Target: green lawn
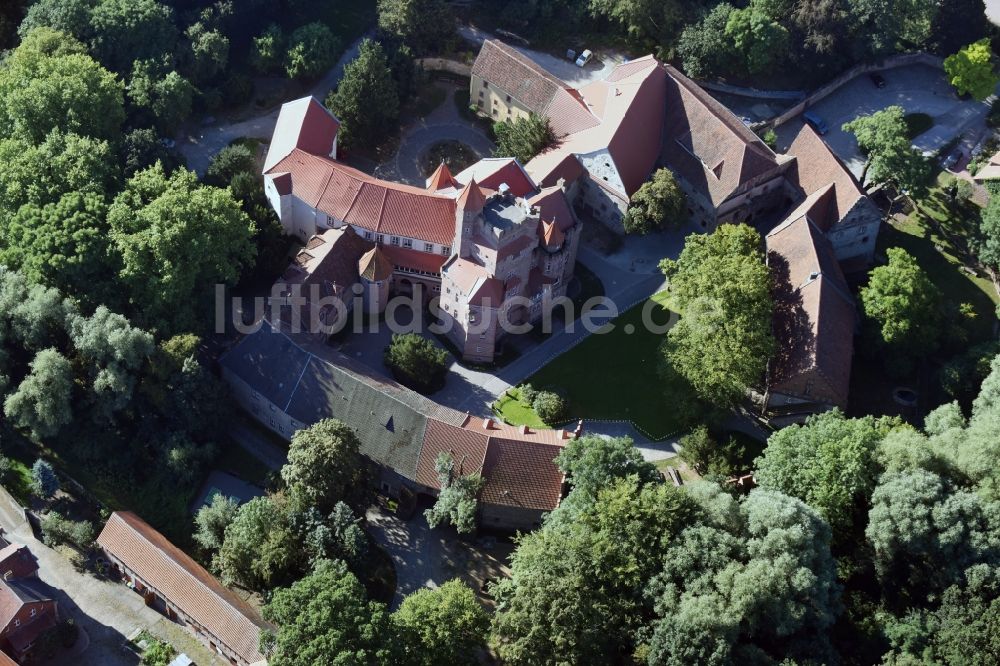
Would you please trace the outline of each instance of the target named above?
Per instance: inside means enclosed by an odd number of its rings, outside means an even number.
[[[945,180],[942,176],[926,198],[918,202],[917,209],[904,220],[892,220],[891,224],[880,236],[879,243],[881,252],[890,247],[902,247],[914,257],[944,293],[945,302],[951,304],[970,303],[978,314],[971,343],[987,339],[991,335],[997,304],[1000,300],[991,281],[982,275],[974,276],[961,268],[975,268],[975,261],[968,244],[968,239],[973,237],[978,211],[973,203],[955,204],[944,189]]]
[[[689,388],[681,386],[667,386],[657,372],[659,356],[658,349],[664,335],[649,332],[642,325],[643,303],[614,319],[612,332],[592,334],[580,344],[554,360],[527,380],[535,388],[541,390],[550,388],[562,391],[569,398],[571,418],[612,419],[630,420],[653,438],[659,439],[684,427],[684,415],[678,412],[674,397]],[[657,324],[665,324],[669,316],[666,292],[652,296],[652,321]],[[630,325],[633,333],[625,332]]]
[[[537,414],[529,403],[523,400],[519,389],[515,388],[510,390],[496,401],[495,407],[505,422],[515,425],[525,425],[536,428],[543,428],[548,427]]]

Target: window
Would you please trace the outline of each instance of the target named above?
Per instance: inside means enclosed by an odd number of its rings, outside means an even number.
[[[433,252],[434,248],[433,244],[431,243],[425,243],[424,246],[424,251],[429,253]]]
[[[450,246],[443,246],[442,249],[442,254],[446,256],[450,256],[451,250]]]
[[[479,97],[482,98],[484,97],[484,92],[481,90],[479,93]]]
[[[476,346],[476,351],[477,353],[481,353],[481,348],[480,346]]]
[[[35,617],[36,615],[37,609],[33,608],[32,608],[30,613],[30,617]]]
[[[391,245],[395,246],[399,246],[400,244],[400,240],[398,236],[391,236]]]
[[[498,114],[497,110],[495,109],[493,109],[492,114],[493,116],[497,116]]]
[[[486,80],[482,81],[482,87],[484,88],[488,88],[488,84]]]
[[[412,239],[408,238],[403,238],[402,242],[402,246],[406,248],[412,248],[413,244],[413,243]]]
[[[15,627],[19,627],[20,625],[21,624],[19,619],[15,619],[14,621],[14,625]]]
[[[379,244],[384,244],[385,240],[384,234],[378,234],[377,240]]]
[[[372,232],[368,231],[366,231],[365,234],[365,239],[370,241],[373,239],[373,235]]]

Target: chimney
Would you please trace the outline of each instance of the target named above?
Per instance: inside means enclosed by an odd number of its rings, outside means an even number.
[[[578,438],[582,435],[583,431],[583,421],[584,420],[580,419],[574,431],[574,438]]]
[[[482,426],[484,430],[491,430],[495,427],[492,418],[485,418],[483,421]]]
[[[508,184],[504,182],[500,184],[498,188],[498,192],[504,199],[508,199],[511,195],[510,188]]]
[[[528,426],[526,425],[522,425],[521,428],[521,434],[526,435],[531,434]]]

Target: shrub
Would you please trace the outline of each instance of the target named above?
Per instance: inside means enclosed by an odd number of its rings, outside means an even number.
[[[221,187],[227,186],[236,174],[244,172],[254,173],[256,169],[255,151],[249,146],[244,144],[236,143],[222,149],[212,159],[205,173],[205,183]]]
[[[559,394],[549,391],[539,391],[532,402],[532,406],[540,418],[547,424],[553,424],[565,420],[567,412],[567,406],[566,402]]]
[[[403,384],[417,391],[429,393],[443,386],[448,357],[447,352],[416,333],[407,334],[394,334],[390,345],[386,349],[383,362],[392,372],[395,378]]]
[[[60,483],[52,466],[47,462],[41,459],[37,459],[32,468],[32,490],[38,495],[43,498],[48,498],[53,496],[60,488]]]
[[[96,536],[95,526],[90,521],[73,521],[63,516],[57,512],[53,511],[45,515],[42,520],[41,527],[43,535],[43,540],[46,545],[53,546],[64,544],[71,544],[82,550],[87,550],[92,546]]]
[[[280,27],[275,24],[270,24],[262,34],[254,39],[250,59],[251,63],[255,70],[262,74],[269,74],[277,71],[281,64],[283,57],[284,38]]]
[[[520,387],[520,395],[523,401],[530,405],[533,403],[539,392],[529,383]]]

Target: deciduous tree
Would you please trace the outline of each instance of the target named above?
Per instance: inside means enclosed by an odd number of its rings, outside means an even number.
[[[440,48],[455,32],[455,21],[453,13],[444,0],[378,0],[378,26],[380,31],[407,44],[418,54],[423,54],[433,49]]]
[[[211,551],[221,548],[224,540],[225,530],[235,517],[239,504],[235,499],[226,496],[221,493],[216,493],[212,498],[211,502],[200,507],[195,515],[195,531],[193,535],[194,540],[204,549]]]
[[[394,638],[391,631],[391,618],[384,605],[366,599],[364,588],[342,562],[325,560],[318,563],[309,575],[286,588],[276,590],[263,610],[264,617],[279,626],[275,635],[262,634],[261,644],[271,663],[287,666],[308,666],[350,664],[388,665],[394,663]]]
[[[393,334],[391,343],[384,353],[384,363],[390,369],[397,380],[409,387],[424,393],[429,393],[440,388],[443,383],[448,361],[448,353],[443,349],[421,335],[415,333]]]
[[[732,10],[725,27],[725,36],[731,39],[736,50],[740,55],[748,72],[754,74],[765,72],[770,69],[786,55],[789,41],[789,35],[787,29],[771,17],[756,4],[752,2],[747,8]]]
[[[441,452],[435,462],[435,470],[439,478],[440,490],[435,505],[423,513],[432,529],[443,523],[452,523],[459,533],[470,533],[475,531],[476,523],[477,497],[485,484],[485,479],[479,473],[463,475],[455,469],[455,460],[449,452]]]
[[[255,228],[228,190],[200,185],[194,173],[181,169],[168,177],[158,164],[134,175],[109,209],[108,216],[112,240],[122,259],[121,280],[129,289],[132,304],[146,325],[164,332],[198,329],[203,320],[198,314],[207,310],[216,283],[233,283],[254,257],[251,241]]]
[[[423,588],[406,596],[399,608],[392,616],[392,621],[399,635],[403,652],[403,663],[414,666],[462,666],[475,659],[476,652],[484,648],[489,625],[489,617],[483,609],[472,590],[460,580],[454,579],[434,589]]]
[[[38,352],[31,364],[31,371],[14,391],[4,400],[4,414],[15,426],[29,430],[34,438],[39,440],[53,436],[72,421],[72,399],[73,375],[71,363],[56,350],[50,348]]]
[[[672,172],[664,167],[655,172],[650,180],[642,184],[630,199],[623,221],[624,228],[627,233],[644,234],[663,229],[679,229],[686,219],[686,196],[679,186]]]
[[[662,351],[669,364],[694,387],[699,396],[715,405],[724,406],[743,399],[748,388],[762,381],[766,364],[773,351],[774,341],[771,332],[772,302],[768,269],[765,265],[759,234],[748,226],[723,224],[713,234],[688,236],[679,259],[661,261],[661,268],[670,281],[670,290],[681,313],[681,320],[668,331]]]
[[[944,59],[944,68],[949,80],[959,94],[970,94],[976,99],[981,101],[993,94],[1000,79],[994,69],[992,52],[989,38],[984,38],[976,42],[968,45],[956,53]]]
[[[305,80],[319,77],[332,67],[340,50],[339,41],[323,23],[313,22],[297,28],[290,36],[287,50],[284,57],[286,74],[292,78]],[[345,84],[342,78],[340,85]]]
[[[299,511],[314,505],[322,514],[330,513],[338,502],[345,500],[359,510],[366,509],[368,493],[365,465],[360,453],[360,443],[354,430],[336,419],[325,419],[305,429],[296,431],[292,436],[287,463],[281,468],[281,475],[287,487],[292,503]]]
[[[493,130],[496,140],[495,157],[514,157],[522,163],[526,163],[553,143],[555,137],[550,125],[548,118],[534,114],[528,116],[494,123]]]
[[[162,56],[173,53],[178,36],[172,8],[155,0],[102,0],[92,9],[90,21],[92,49],[102,63],[114,71],[121,73],[127,72],[135,60],[158,59]]]
[[[284,503],[271,497],[256,497],[240,506],[232,520],[225,528],[223,543],[212,563],[227,583],[237,583],[259,592],[264,592],[289,583],[294,578],[303,555],[289,524],[289,515]]]

